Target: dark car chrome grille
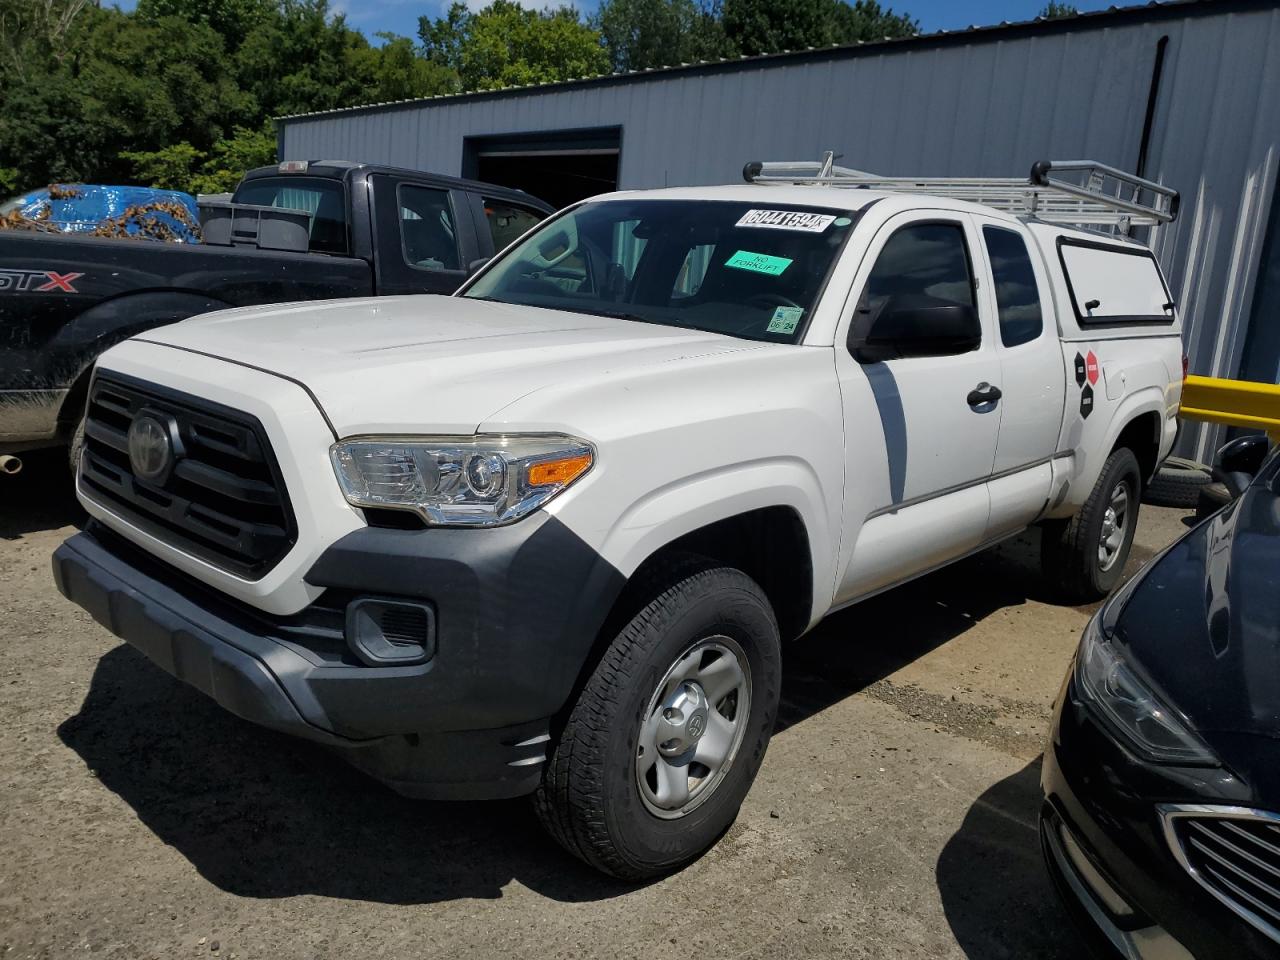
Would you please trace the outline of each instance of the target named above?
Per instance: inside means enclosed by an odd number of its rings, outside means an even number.
[[[1280,814],[1230,807],[1162,807],[1167,837],[1179,861],[1197,881],[1240,916],[1274,940],[1280,943]]]
[[[288,551],[296,540],[296,526],[287,493],[261,423],[250,415],[192,396],[114,374],[96,376],[90,389],[85,422],[85,441],[79,476],[84,490],[94,499],[161,540],[238,575],[256,579],[268,572]],[[129,428],[143,410],[174,422],[183,449],[168,475],[151,483],[136,475],[129,456]]]

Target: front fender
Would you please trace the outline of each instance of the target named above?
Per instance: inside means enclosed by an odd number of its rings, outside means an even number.
[[[813,578],[810,625],[829,607],[836,544],[831,540],[831,531],[839,527],[830,523],[821,481],[813,467],[799,458],[769,458],[734,464],[681,479],[651,491],[622,512],[606,533],[599,548],[603,556],[627,578],[663,546],[708,525],[759,509],[782,506],[792,508],[802,520],[808,535]]]

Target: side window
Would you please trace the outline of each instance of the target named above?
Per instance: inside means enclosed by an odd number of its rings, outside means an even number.
[[[542,220],[545,215],[502,201],[483,198],[484,210],[493,241],[495,252],[502,250]]]
[[[459,270],[460,264],[455,226],[447,191],[408,185],[401,185],[398,192],[399,219],[404,260],[412,267],[428,270]]]
[[[1033,267],[1024,239],[1017,232],[984,225],[983,235],[992,269],[1002,344],[1006,347],[1012,347],[1032,341],[1040,336],[1043,326],[1039,292]]]
[[[868,309],[874,316],[892,298],[894,308],[921,308],[954,304],[975,307],[974,291],[964,230],[960,224],[932,222],[906,226],[894,233],[882,249],[867,281],[862,309]]]

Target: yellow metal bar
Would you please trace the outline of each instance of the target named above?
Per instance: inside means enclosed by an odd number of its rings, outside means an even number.
[[[1267,432],[1273,441],[1280,442],[1280,385],[1195,376],[1188,376],[1184,382],[1180,414],[1181,418],[1258,429]]]

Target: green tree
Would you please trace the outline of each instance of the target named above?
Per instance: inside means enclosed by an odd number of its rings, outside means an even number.
[[[542,11],[527,9],[512,0],[496,0],[477,13],[470,12],[463,3],[454,2],[445,17],[433,21],[426,17],[419,18],[419,34],[426,58],[434,64],[457,75],[459,90],[480,90],[559,81],[608,72],[609,58],[598,31],[583,23],[575,8],[566,6]]]
[[[276,140],[269,122],[260,129],[236,128],[231,136],[217,141],[208,152],[198,150],[189,143],[181,142],[153,151],[126,151],[121,156],[132,165],[132,179],[149,186],[199,193],[218,193],[232,191],[245,171],[274,163],[276,158]]]
[[[908,15],[895,13],[874,0],[857,0],[852,4],[839,0],[793,0],[785,5],[765,0],[724,0],[722,23],[731,50],[737,54],[754,55],[879,39],[910,36],[918,33],[918,23]]]
[[[1067,3],[1057,2],[1057,0],[1051,0],[1041,11],[1039,16],[1046,19],[1055,19],[1079,15],[1079,11],[1074,5]]]
[[[718,58],[727,52],[726,39],[716,9],[699,5],[692,0],[604,0],[591,22],[600,34],[616,71],[638,70]]]

